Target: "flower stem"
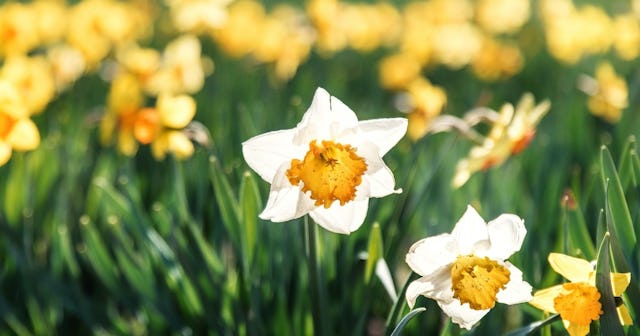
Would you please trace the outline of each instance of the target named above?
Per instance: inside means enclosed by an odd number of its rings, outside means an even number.
[[[316,224],[309,220],[308,216],[304,216],[305,230],[305,237],[306,243],[305,247],[308,265],[309,282],[309,286],[311,294],[311,304],[313,320],[314,332],[315,335],[327,335],[327,323],[325,297],[323,289],[321,286],[321,270],[318,263],[316,239]]]

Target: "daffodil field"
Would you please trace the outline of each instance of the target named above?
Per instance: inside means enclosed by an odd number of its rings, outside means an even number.
[[[304,1],[208,0],[6,0],[0,3],[0,335],[640,335],[640,144],[640,0],[587,1],[577,0],[308,0]]]

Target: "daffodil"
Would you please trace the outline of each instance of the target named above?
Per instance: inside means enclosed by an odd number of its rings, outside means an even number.
[[[260,217],[275,222],[287,221],[308,214],[320,225],[330,231],[347,234],[358,229],[364,221],[367,212],[369,198],[385,196],[402,191],[395,188],[394,175],[381,158],[406,134],[407,119],[393,118],[358,121],[355,113],[343,103],[323,89],[317,88],[311,105],[296,128],[271,132],[256,136],[243,143],[243,155],[249,166],[271,185],[268,202]]]
[[[570,282],[554,286],[535,292],[533,298],[529,303],[537,308],[550,313],[559,314],[568,333],[572,336],[583,336],[589,333],[591,323],[599,318],[603,312],[600,300],[601,295],[595,285],[595,273],[594,266],[586,260],[558,253],[552,253],[547,257],[552,269],[570,281]],[[619,298],[630,283],[630,273],[611,273],[611,283],[614,296]],[[622,304],[617,307],[620,322],[624,325],[631,325],[632,321],[626,306]]]
[[[506,259],[521,248],[526,232],[523,220],[514,214],[503,214],[486,224],[473,207],[468,206],[466,211],[456,224],[452,232],[425,238],[413,244],[406,256],[406,261],[410,268],[422,277],[410,283],[405,296],[410,307],[414,306],[417,298],[421,295],[435,300],[444,312],[457,324],[466,329],[470,329],[499,302],[506,304],[515,304],[530,301],[532,287],[523,280],[521,271]]]
[[[598,65],[595,75],[595,79],[588,76],[580,76],[578,83],[578,87],[590,96],[587,103],[589,109],[593,115],[600,117],[611,123],[615,123],[619,121],[622,115],[622,111],[628,106],[628,89],[627,84],[624,78],[618,75],[612,65],[606,61]]]
[[[22,97],[16,88],[10,82],[0,79],[0,166],[4,165],[10,158],[13,151],[27,151],[36,149],[40,143],[40,136],[37,127],[29,117],[28,109],[24,103]]]
[[[464,185],[473,173],[500,165],[512,155],[516,155],[526,148],[535,136],[537,125],[548,111],[551,104],[546,100],[536,105],[532,94],[526,93],[520,100],[516,107],[508,103],[503,105],[497,118],[494,122],[488,136],[478,145],[471,148],[469,156],[458,163],[452,185],[457,188]]]

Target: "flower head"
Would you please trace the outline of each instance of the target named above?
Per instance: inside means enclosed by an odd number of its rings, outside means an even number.
[[[37,127],[29,117],[28,110],[19,92],[10,82],[0,79],[0,166],[4,165],[10,158],[13,151],[27,151],[36,149],[40,143],[40,136]]]
[[[526,232],[523,220],[512,214],[504,214],[486,224],[473,207],[468,206],[467,210],[457,223],[452,232],[426,238],[414,243],[406,256],[406,261],[412,270],[422,276],[409,285],[406,296],[409,305],[413,307],[418,296],[422,295],[436,300],[441,309],[463,328],[470,329],[498,302],[509,304],[528,302],[531,298],[531,286],[522,279],[522,272],[506,259],[521,248]]]
[[[400,118],[380,119],[359,121],[353,111],[338,99],[329,95],[323,88],[317,88],[311,105],[296,128],[271,132],[256,136],[243,143],[243,155],[249,166],[271,185],[268,203],[259,217],[281,223],[308,214],[320,225],[330,231],[347,234],[359,228],[364,221],[368,207],[368,200],[372,197],[382,197],[396,192],[394,176],[381,158],[406,134],[407,120]]]
[[[549,263],[554,270],[570,281],[570,282],[554,286],[537,291],[529,303],[535,307],[550,313],[559,314],[567,331],[570,336],[583,336],[589,333],[591,322],[597,320],[603,312],[600,300],[601,295],[595,285],[595,273],[594,266],[588,261],[558,253],[551,253],[548,257]],[[630,273],[611,273],[611,282],[614,296],[619,298],[630,283]],[[623,325],[631,325],[632,321],[626,306],[623,304],[617,307],[620,320]]]

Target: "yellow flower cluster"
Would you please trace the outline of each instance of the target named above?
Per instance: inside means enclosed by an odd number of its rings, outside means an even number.
[[[575,64],[586,55],[601,54],[613,49],[622,60],[633,60],[640,54],[640,22],[634,13],[625,13],[611,17],[601,8],[594,5],[587,5],[577,8],[571,0],[542,0],[541,5],[542,22],[544,26],[547,46],[551,55],[563,62],[570,64]]]

